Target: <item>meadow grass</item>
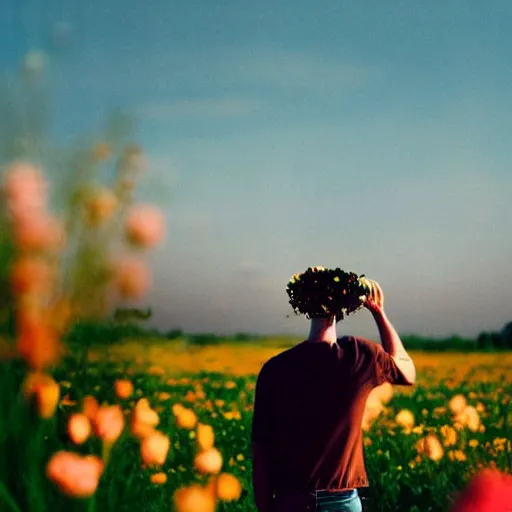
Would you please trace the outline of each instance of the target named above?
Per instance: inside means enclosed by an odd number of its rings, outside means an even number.
[[[243,345],[191,348],[179,343],[142,343],[134,341],[113,346],[108,349],[93,348],[86,368],[74,355],[67,356],[53,373],[61,388],[61,399],[55,415],[47,420],[40,419],[28,405],[21,392],[25,369],[18,361],[4,361],[0,379],[1,390],[0,445],[3,454],[0,465],[0,510],[17,512],[70,511],[173,511],[173,493],[178,487],[207,482],[192,466],[196,450],[195,429],[178,428],[171,405],[179,403],[193,410],[201,423],[214,426],[216,446],[223,455],[223,471],[236,475],[243,487],[241,497],[235,502],[219,502],[218,511],[255,511],[251,486],[250,434],[255,380],[262,362],[284,349],[269,346]],[[445,511],[454,495],[480,466],[493,466],[509,472],[512,467],[511,436],[512,416],[510,409],[512,378],[509,371],[512,354],[412,353],[418,370],[418,384],[412,388],[395,388],[394,396],[364,435],[366,465],[371,487],[361,490],[366,510],[380,512],[397,510],[410,512]],[[142,467],[138,442],[126,430],[114,446],[94,499],[78,500],[64,497],[45,477],[45,466],[51,454],[60,449],[84,453],[98,453],[101,449],[98,439],[92,438],[79,447],[72,444],[66,432],[66,419],[81,407],[81,399],[92,394],[101,402],[120,403],[127,415],[139,398],[146,397],[160,416],[159,430],[171,436],[171,450],[161,471],[168,476],[165,484],[152,484],[150,478],[158,470]],[[468,403],[478,408],[483,428],[474,432],[465,427],[456,431],[456,440],[445,438],[441,427],[454,424],[447,403],[456,394],[464,394]],[[444,455],[438,462],[417,454],[416,442],[427,433],[435,434],[443,443]],[[135,394],[124,401],[114,394],[114,382],[119,378],[132,380]],[[412,411],[416,429],[404,429],[395,422],[396,413],[405,409]]]

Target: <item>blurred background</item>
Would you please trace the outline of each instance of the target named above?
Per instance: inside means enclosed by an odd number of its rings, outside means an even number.
[[[376,279],[384,288],[387,314],[399,332],[429,337],[461,336],[475,339],[482,331],[499,331],[511,318],[510,262],[512,258],[510,145],[512,81],[512,5],[504,0],[489,5],[474,1],[454,1],[444,5],[413,1],[377,2],[298,1],[270,2],[197,1],[121,1],[3,0],[0,18],[0,157],[2,165],[19,158],[41,162],[47,174],[61,184],[66,182],[66,158],[80,146],[115,137],[140,142],[150,163],[136,195],[163,208],[169,228],[165,243],[150,256],[154,280],[150,294],[134,306],[152,308],[151,326],[164,331],[180,328],[188,332],[283,334],[306,337],[308,321],[293,314],[285,289],[291,275],[314,265],[337,267]],[[363,311],[339,324],[339,332],[377,337],[371,316]],[[52,198],[58,210],[60,193],[57,185]]]

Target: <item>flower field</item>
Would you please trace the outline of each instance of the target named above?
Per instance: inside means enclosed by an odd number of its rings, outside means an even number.
[[[64,359],[53,374],[57,388],[39,384],[32,404],[14,391],[30,387],[17,360],[2,363],[2,410],[11,413],[0,418],[0,430],[3,456],[0,477],[1,510],[23,511],[64,510],[162,511],[252,510],[250,433],[255,379],[262,362],[283,349],[242,346],[224,346],[187,349],[177,344],[141,344],[132,342],[93,352],[87,368],[72,356]],[[413,354],[418,370],[418,384],[413,388],[378,388],[368,401],[364,440],[367,466],[371,487],[360,491],[367,511],[447,511],[451,500],[479,467],[492,467],[509,472],[512,465],[511,439],[512,417],[510,410],[512,378],[508,370],[512,361],[512,354],[418,354]],[[153,436],[143,434],[145,426]]]

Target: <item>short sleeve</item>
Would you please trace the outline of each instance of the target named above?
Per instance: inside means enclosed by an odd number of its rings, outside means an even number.
[[[386,382],[396,385],[409,385],[409,382],[405,378],[402,372],[391,355],[384,350],[381,345],[374,344],[376,348],[374,365],[375,385],[378,386]]]
[[[369,340],[358,337],[356,341],[356,356],[357,366],[359,370],[364,376],[364,380],[372,382],[375,387],[387,382],[396,385],[410,385],[407,381],[391,355],[384,350],[381,345]]]
[[[268,365],[264,365],[261,370],[258,376],[255,388],[254,403],[252,425],[251,439],[253,443],[262,444],[267,444],[270,438],[271,426],[270,385],[269,387]]]

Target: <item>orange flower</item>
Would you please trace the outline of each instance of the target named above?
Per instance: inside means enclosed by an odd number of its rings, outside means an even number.
[[[456,395],[450,400],[448,405],[453,414],[456,415],[463,412],[463,411],[467,404],[466,402],[466,398],[461,394],[457,394],[459,395]]]
[[[240,483],[238,479],[233,475],[226,473],[221,473],[218,477],[216,481],[216,489],[218,498],[224,501],[231,501],[238,500],[241,494],[242,488]]]
[[[209,473],[216,474],[221,470],[223,461],[222,457],[219,451],[215,448],[211,448],[208,450],[202,451],[197,454],[194,460],[194,465],[197,470],[202,473]]]
[[[20,294],[31,293],[42,294],[47,293],[51,288],[53,276],[52,270],[46,262],[39,258],[31,256],[24,256],[17,259],[11,267],[11,283],[14,294]]]
[[[166,460],[170,445],[169,437],[162,433],[155,430],[155,432],[141,440],[141,454],[143,462],[148,465],[162,465]]]
[[[60,387],[56,381],[51,376],[40,373],[30,373],[24,383],[24,392],[27,399],[35,395],[39,416],[45,419],[52,417],[58,404],[60,396]]]
[[[117,270],[117,286],[122,296],[126,298],[139,298],[145,294],[149,288],[151,280],[149,271],[146,265],[141,261],[132,257],[126,257],[118,263]]]
[[[32,369],[40,371],[56,363],[59,359],[62,347],[56,333],[50,327],[44,323],[44,320],[37,311],[30,311],[28,309],[19,313],[17,325],[18,330],[16,344],[17,353],[23,358]]]
[[[155,484],[160,484],[158,485],[164,484],[167,480],[167,476],[165,473],[161,472],[157,473],[156,473],[151,476],[151,482]]]
[[[175,414],[178,427],[186,429],[193,429],[197,422],[197,417],[195,413],[190,409],[185,408],[180,405],[179,407],[174,406],[173,411]]]
[[[58,486],[61,492],[71,497],[78,498],[86,498],[91,496],[96,490],[104,467],[102,462],[97,456],[87,456],[83,457],[75,453],[63,451],[59,451],[52,456],[47,465],[46,472],[48,479]]]
[[[197,484],[194,484],[189,487],[184,487],[177,490],[174,495],[174,499],[176,510],[176,512],[214,512],[216,508],[216,501],[214,496],[206,489]]]
[[[154,428],[159,424],[159,417],[156,411],[151,408],[147,399],[143,398],[138,401],[133,410],[131,425],[132,434],[140,438],[146,437],[154,432]]]
[[[61,249],[65,243],[66,235],[63,224],[57,219],[45,213],[39,212],[35,212],[30,214],[26,214],[18,219],[14,226],[14,237],[17,247],[24,251],[32,251],[55,250]]]
[[[118,398],[122,399],[126,399],[132,395],[134,389],[133,385],[131,381],[127,379],[122,379],[120,380],[116,380],[114,384],[115,392]]]
[[[119,405],[114,405],[110,406],[104,406],[100,407],[96,414],[94,421],[95,434],[109,444],[114,443],[120,436],[124,427],[124,417],[122,409]]]
[[[440,431],[444,439],[443,443],[445,447],[451,446],[456,444],[457,440],[457,434],[456,430],[448,425],[444,425],[440,427]]]
[[[99,405],[95,397],[88,395],[83,400],[83,412],[91,422],[94,422],[96,416],[99,409]]]
[[[210,449],[213,447],[214,443],[215,436],[213,428],[209,425],[205,425],[200,423],[197,426],[197,442],[199,446],[201,451],[205,451]]]
[[[75,413],[70,416],[68,423],[68,434],[73,443],[77,444],[81,444],[86,441],[90,434],[91,430],[91,426],[90,422],[88,418],[85,414],[81,413]]]
[[[10,213],[15,220],[25,215],[34,211],[42,211],[46,205],[48,185],[40,169],[28,163],[22,162],[14,162],[8,169],[4,178],[4,189]]]
[[[412,412],[406,409],[402,409],[397,415],[395,418],[396,423],[400,426],[405,429],[411,429],[414,425],[415,421],[414,416]]]
[[[444,455],[444,451],[442,446],[438,438],[434,435],[431,434],[421,439],[416,443],[416,447],[419,454],[424,454],[432,460],[437,461],[441,459]]]
[[[147,205],[138,205],[131,210],[128,215],[126,228],[128,240],[135,245],[147,248],[155,246],[163,239],[165,232],[165,222],[163,214],[157,208]]]

